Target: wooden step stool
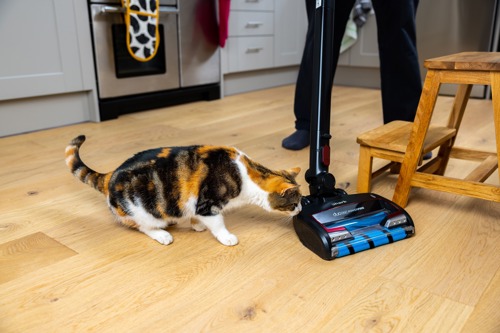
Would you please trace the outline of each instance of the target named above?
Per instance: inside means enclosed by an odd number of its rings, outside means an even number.
[[[500,186],[492,184],[483,183],[498,167],[500,159],[500,52],[465,52],[427,60],[424,62],[427,72],[422,92],[407,148],[401,166],[400,172],[394,194],[393,201],[404,208],[407,204],[411,187],[419,187],[500,202]],[[496,152],[487,152],[464,148],[454,147],[454,138],[450,145],[442,145],[438,153],[437,160],[440,165],[435,174],[430,174],[416,168],[419,162],[419,154],[415,154],[423,149],[427,134],[430,129],[430,123],[441,83],[453,83],[459,85],[447,127],[455,129],[458,135],[460,126],[473,84],[486,85],[491,85],[493,106],[496,147]],[[467,159],[481,162],[477,168],[463,180],[444,176],[445,171],[449,158]]]
[[[403,160],[408,143],[413,124],[412,122],[402,121],[394,121],[364,133],[357,137],[357,142],[360,146],[357,189],[358,193],[370,192],[371,188],[371,180],[390,168],[396,167]],[[448,142],[455,136],[456,130],[442,126],[431,126],[423,147],[416,155],[420,161],[423,155]],[[373,172],[373,158],[378,158],[391,161]]]

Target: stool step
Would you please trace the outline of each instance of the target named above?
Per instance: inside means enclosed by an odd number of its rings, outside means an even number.
[[[412,131],[413,123],[404,121],[394,121],[364,133],[357,137],[357,143],[360,144],[360,155],[358,167],[358,181],[357,188],[359,193],[369,192],[371,187],[371,180],[380,175],[386,170],[390,168],[392,172],[398,172],[399,167],[404,158],[409,140]],[[456,134],[456,130],[451,128],[440,126],[430,126],[424,143],[423,154],[427,153],[444,144],[447,144]],[[373,170],[373,158],[377,158],[387,160],[392,162],[376,170]],[[441,159],[438,160],[434,159],[435,169],[439,167]],[[421,159],[420,151],[416,152],[410,152],[411,155],[417,154]]]
[[[357,137],[357,143],[361,145],[398,152],[404,154],[408,144],[413,124],[412,122],[400,121],[394,121],[364,133]],[[424,144],[423,153],[431,151],[441,145],[446,141],[454,137],[456,133],[455,129],[450,128],[443,126],[436,126],[430,125]]]

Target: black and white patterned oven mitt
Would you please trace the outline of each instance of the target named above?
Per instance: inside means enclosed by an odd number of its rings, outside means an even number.
[[[126,36],[127,47],[131,56],[136,60],[144,62],[151,60],[156,54],[159,44],[159,35],[158,31],[159,17],[159,0],[122,0],[122,4],[125,9],[125,13],[124,17],[127,31]]]

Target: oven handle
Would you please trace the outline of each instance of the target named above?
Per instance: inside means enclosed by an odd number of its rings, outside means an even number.
[[[125,13],[125,8],[121,7],[113,6],[103,6],[101,9],[101,14],[121,14]],[[175,7],[165,6],[160,6],[159,9],[160,14],[178,14],[179,10]]]

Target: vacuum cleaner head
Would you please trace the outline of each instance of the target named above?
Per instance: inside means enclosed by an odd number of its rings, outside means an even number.
[[[362,193],[360,194],[343,194],[332,197],[304,197],[302,201],[302,211],[294,219],[293,224],[296,232],[302,244],[325,260],[330,260],[401,240],[413,236],[415,232],[413,221],[406,211],[391,201],[372,193]]]

